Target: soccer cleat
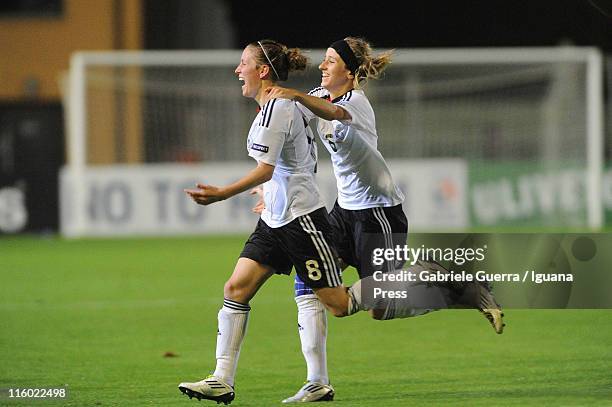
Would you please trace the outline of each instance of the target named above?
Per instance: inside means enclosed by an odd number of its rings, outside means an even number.
[[[504,315],[499,304],[497,302],[488,286],[478,284],[479,290],[478,309],[490,323],[496,332],[498,334],[502,334],[505,326],[503,319]]]
[[[497,334],[502,334],[505,326],[503,319],[504,314],[498,309],[492,308],[494,309],[480,309],[480,311],[490,323],[495,330]]]
[[[282,403],[300,403],[313,402],[332,401],[334,397],[334,390],[332,386],[316,382],[306,382],[298,391],[295,395],[283,400]]]
[[[493,295],[489,284],[478,282],[470,282],[467,286],[459,301],[459,302],[478,309],[489,322],[497,334],[502,334],[505,326],[503,319],[504,315],[500,306]]]
[[[181,392],[189,397],[190,399],[194,397],[199,400],[206,399],[215,401],[219,404],[222,403],[226,405],[230,404],[234,400],[235,396],[234,388],[219,378],[213,376],[209,376],[205,379],[194,383],[184,382],[179,384],[178,387]]]

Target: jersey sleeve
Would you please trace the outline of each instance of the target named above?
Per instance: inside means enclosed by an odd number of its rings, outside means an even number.
[[[368,110],[369,103],[363,95],[353,91],[350,91],[339,100],[334,102],[334,104],[343,108],[351,115],[351,119],[347,120],[342,120],[341,122],[346,125],[351,125],[360,130],[366,130],[371,119],[368,114],[369,108]]]
[[[317,87],[308,92],[308,95],[325,99],[329,98],[329,92],[325,88],[321,87]],[[317,117],[314,113],[313,113],[306,107],[299,103],[297,103],[298,108],[306,119],[307,123],[308,122]]]
[[[258,122],[253,131],[252,135],[249,139],[248,153],[250,157],[267,164],[275,166],[281,154],[285,140],[290,128],[292,119],[291,108],[293,102],[286,100],[276,99],[272,99],[262,107],[261,115],[257,117]]]

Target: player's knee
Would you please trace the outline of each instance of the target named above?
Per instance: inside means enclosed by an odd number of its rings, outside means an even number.
[[[240,286],[236,284],[230,279],[225,283],[224,288],[224,298],[239,302],[244,302],[243,296],[244,290]]]
[[[339,318],[343,317],[348,316],[348,307],[334,306],[327,307],[334,317],[339,317]]]

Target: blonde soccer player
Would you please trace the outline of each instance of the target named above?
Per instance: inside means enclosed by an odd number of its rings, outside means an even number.
[[[377,147],[378,138],[374,111],[363,89],[363,85],[370,79],[378,79],[392,60],[392,52],[373,55],[370,44],[362,38],[347,37],[331,44],[319,66],[321,73],[321,85],[306,94],[294,89],[274,87],[267,90],[268,98],[283,98],[298,102],[307,120],[317,118],[317,129],[322,142],[330,154],[337,183],[338,198],[330,214],[336,246],[343,263],[355,267],[361,279],[369,277],[377,270],[390,272],[402,266],[400,262],[388,261],[380,265],[373,264],[372,254],[374,249],[392,248],[406,244],[408,230],[408,221],[402,209],[404,196],[394,181],[388,166]],[[296,275],[295,280],[295,298],[298,309],[298,329],[307,366],[307,381],[295,395],[284,400],[285,403],[320,401],[327,400],[334,391],[329,382],[326,358],[327,321],[324,307],[310,288]],[[492,322],[494,328],[500,334],[503,327],[500,312],[486,310],[485,314]],[[486,303],[485,308],[499,308],[496,302]]]

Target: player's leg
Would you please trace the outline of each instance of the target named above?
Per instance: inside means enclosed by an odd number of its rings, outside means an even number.
[[[306,383],[293,396],[283,400],[284,403],[307,402],[333,400],[334,391],[329,382],[326,353],[327,323],[327,315],[325,311],[325,307],[310,288],[296,274],[295,279],[295,299],[298,311],[298,329],[302,351],[307,367],[307,376]],[[329,220],[336,249],[340,258],[350,258],[352,240],[350,238],[339,210],[341,209],[337,203],[329,215]]]
[[[182,392],[190,397],[209,399],[219,402],[230,403],[235,395],[233,387],[241,347],[247,328],[250,309],[249,302],[261,286],[273,273],[269,267],[262,265],[251,259],[245,258],[240,258],[235,267],[234,271],[224,287],[224,300],[223,305],[218,314],[218,328],[216,352],[216,367],[213,374],[205,379],[194,383],[185,382],[178,385]]]
[[[218,315],[218,329],[216,355],[217,361],[214,376],[218,377],[233,386],[234,380],[241,344],[246,332],[250,308],[249,303],[260,287],[273,273],[270,268],[248,258],[239,258],[234,271],[224,287],[224,304]]]
[[[334,390],[329,382],[326,353],[327,321],[326,309],[311,289],[302,282],[296,274],[295,281],[295,299],[298,310],[298,331],[301,343],[301,348],[307,367],[307,378],[305,383],[294,395],[283,400],[282,403],[296,403],[329,401],[333,400]]]
[[[405,273],[401,269],[393,280],[379,281],[375,275],[361,279],[348,288],[341,286],[312,288],[319,299],[332,314],[337,317],[348,316],[360,311],[368,311],[374,319],[390,319],[414,317],[436,310],[453,307],[455,295],[449,288],[418,279],[414,281],[408,280],[401,281],[401,275]],[[404,271],[418,276],[423,270],[428,273],[432,271],[417,264]],[[477,309],[476,305],[470,306]]]
[[[486,282],[480,282],[475,281],[471,282],[452,282],[443,284],[453,292],[451,308],[477,308],[489,322],[496,332],[501,335],[505,326],[503,320],[504,314],[500,305],[497,301],[492,292],[491,286]],[[428,261],[420,259],[418,264],[432,271],[446,274],[450,274],[449,270],[438,263],[434,261]]]
[[[432,309],[466,307],[479,309],[489,321],[498,334],[503,330],[502,313],[489,288],[478,283],[468,284],[464,283],[446,284],[437,282],[426,284],[416,281],[403,284],[393,284],[394,288],[404,293],[407,301],[381,301],[365,300],[366,307],[375,307],[369,311],[375,319],[386,319],[421,315]],[[373,250],[406,245],[407,239],[408,221],[400,205],[392,207],[380,207],[357,211],[353,211],[354,238],[357,249],[356,254],[359,274],[363,280],[351,288],[355,291],[370,292],[374,289],[384,287],[367,278],[377,271],[398,270],[404,264],[397,259],[395,263],[387,262],[377,266],[372,261]],[[425,270],[449,273],[446,269],[434,262],[421,261],[418,265],[407,269],[415,274]],[[420,310],[412,308],[419,304],[431,307]]]
[[[407,281],[396,286],[396,280],[386,285],[381,285],[374,276],[360,280],[348,289],[343,287],[334,254],[335,248],[329,243],[330,229],[328,218],[319,211],[300,217],[290,224],[278,229],[279,240],[288,254],[298,274],[304,283],[314,290],[316,295],[330,312],[337,317],[351,315],[362,310],[373,311],[374,318],[383,319],[404,318],[423,314],[431,309],[447,308],[450,295],[446,289],[420,281]],[[379,294],[377,289],[385,291],[403,291],[405,296],[399,297]],[[422,271],[422,267],[414,272]]]
[[[291,270],[289,260],[281,254],[278,246],[270,234],[267,225],[260,220],[256,229],[249,237],[232,274],[224,286],[224,303],[218,314],[218,323],[216,357],[216,366],[214,374],[203,380],[192,383],[186,382],[179,384],[179,390],[190,397],[210,399],[219,402],[230,403],[235,396],[233,388],[235,375],[242,342],[246,332],[250,309],[249,302],[264,283],[276,270],[287,273]]]
[[[342,286],[314,288],[316,294],[320,300],[333,315],[337,317],[348,316],[360,311],[368,311],[373,318],[381,320],[412,317],[422,315],[433,310],[448,308],[452,305],[453,293],[448,289],[422,280],[410,281],[400,281],[400,276],[404,272],[400,271],[395,273],[398,277],[391,280],[380,281],[376,275],[361,279],[347,289]],[[431,272],[418,264],[408,268],[408,272],[418,276],[421,271]]]
[[[448,308],[470,308],[477,309],[487,318],[498,335],[503,332],[503,313],[488,287],[478,282],[455,283],[431,282],[431,275],[437,272],[449,274],[448,270],[436,263],[420,261],[404,270],[395,271],[392,279],[381,280],[379,275],[370,276],[360,280],[348,288],[349,300],[349,315],[362,310],[367,310],[377,319],[390,319],[411,317],[421,315],[430,311]],[[414,279],[405,279],[409,275],[413,275]],[[326,302],[325,298],[321,297],[322,302]],[[389,273],[382,275],[389,277]]]
[[[297,323],[302,352],[307,366],[307,382],[314,382],[326,385],[329,383],[326,355],[327,319],[325,308],[311,289],[296,275],[295,280],[295,300],[297,307]]]

